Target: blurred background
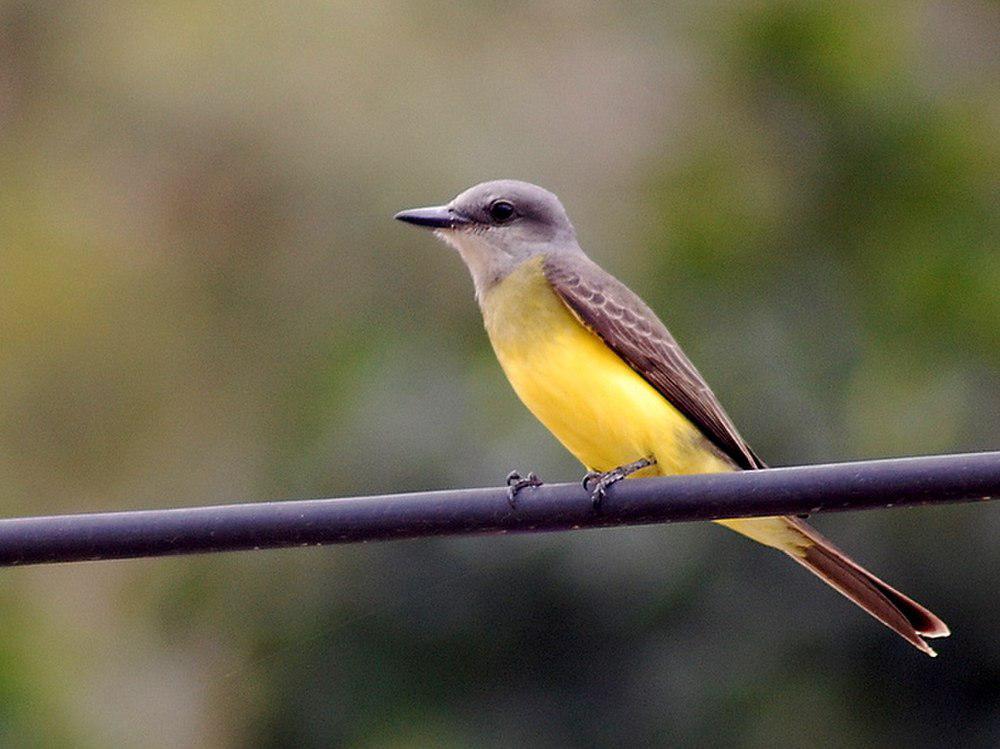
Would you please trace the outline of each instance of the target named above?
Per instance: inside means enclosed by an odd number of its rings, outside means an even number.
[[[560,194],[590,255],[641,293],[663,317],[763,458],[776,465],[1000,448],[1000,11],[995,3],[682,2],[649,4],[373,2],[160,2],[0,2],[0,512],[7,516],[495,485],[514,467],[553,480],[577,480],[582,470],[516,400],[489,351],[465,268],[447,247],[390,219],[398,209],[439,202],[483,179],[511,176],[539,183]],[[744,746],[997,746],[1000,742],[1000,506],[957,506],[819,517],[816,524],[878,573],[942,615],[955,632],[931,661],[786,560],[708,524],[624,529],[516,538],[479,538],[4,570],[0,587],[0,745],[97,747]]]

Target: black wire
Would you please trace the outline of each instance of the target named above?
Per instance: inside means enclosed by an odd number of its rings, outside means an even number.
[[[1000,451],[761,470],[718,474],[631,480],[612,486],[598,511],[580,484],[555,484],[521,490],[515,508],[509,506],[506,487],[345,498],[285,501],[172,509],[0,519],[0,566],[160,556],[451,535],[556,531],[584,528],[867,509],[997,499],[1000,495]]]

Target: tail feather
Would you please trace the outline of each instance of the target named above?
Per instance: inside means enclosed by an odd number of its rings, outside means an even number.
[[[898,634],[921,651],[933,657],[937,655],[924,639],[948,636],[950,631],[944,622],[927,609],[889,585],[856,563],[814,529],[799,519],[791,517],[776,517],[722,521],[727,527],[782,551]]]
[[[796,518],[783,518],[811,542],[797,553],[788,553],[793,559],[847,597],[916,647],[931,656],[937,655],[924,639],[948,636],[951,632],[943,621],[927,609],[880,579],[851,559],[809,525]]]

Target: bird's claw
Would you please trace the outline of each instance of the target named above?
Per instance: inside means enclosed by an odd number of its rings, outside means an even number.
[[[593,509],[598,510],[609,489],[612,485],[634,473],[655,464],[656,460],[652,457],[647,457],[628,464],[617,467],[605,472],[588,471],[582,480],[583,489],[590,493]]]
[[[616,468],[606,472],[589,471],[582,479],[583,488],[590,494],[592,505],[595,510],[599,509],[602,502],[606,495],[608,488],[618,481],[624,479],[626,475],[622,468]]]
[[[529,472],[526,477],[522,477],[520,473],[516,471],[511,471],[507,476],[505,482],[507,486],[507,494],[508,502],[511,508],[515,508],[517,494],[523,489],[527,487],[537,487],[543,485],[542,480],[533,472]]]

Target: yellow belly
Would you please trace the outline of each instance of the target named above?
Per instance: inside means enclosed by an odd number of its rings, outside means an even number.
[[[605,471],[650,456],[656,464],[632,475],[638,476],[723,472],[735,469],[710,447],[699,430],[595,335],[577,320],[548,284],[542,272],[540,257],[526,262],[481,298],[485,324],[497,357],[520,399],[566,448],[590,470]],[[761,517],[716,522],[759,542],[797,556],[811,543],[782,517]]]
[[[549,285],[542,272],[540,257],[526,263],[483,296],[482,303],[485,325],[498,358],[516,393],[534,415],[589,469],[603,471],[646,457],[655,458],[657,464],[636,475],[714,472],[732,469],[707,446],[704,437],[680,412],[573,316]]]

